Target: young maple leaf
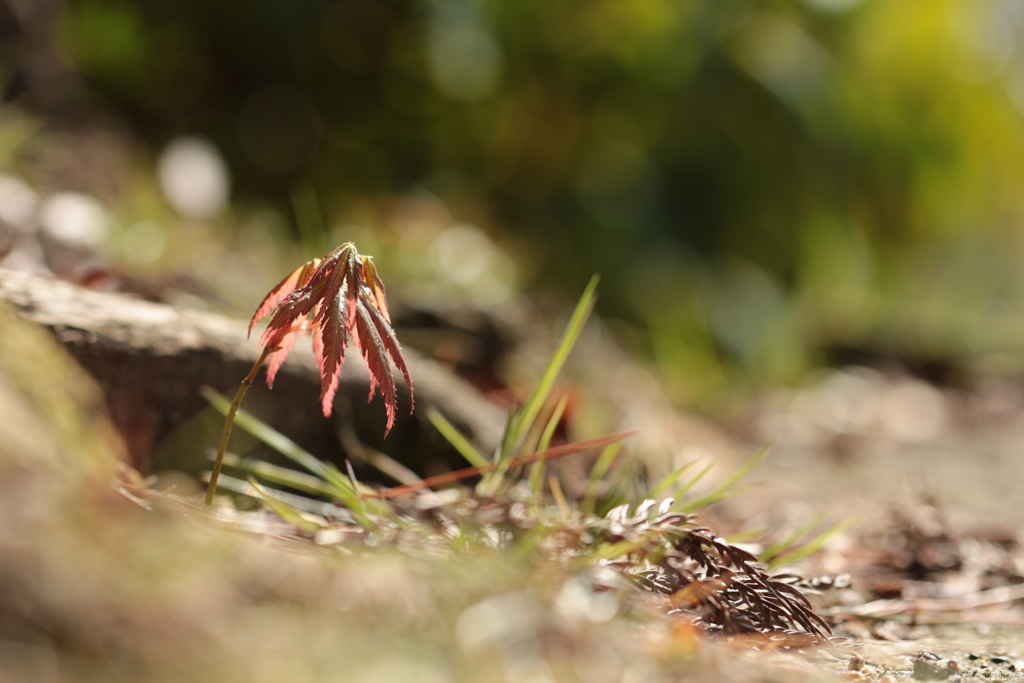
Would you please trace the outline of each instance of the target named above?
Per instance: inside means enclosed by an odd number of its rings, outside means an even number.
[[[370,257],[359,255],[353,243],[345,243],[321,259],[314,259],[300,266],[271,290],[258,307],[249,325],[250,334],[257,321],[270,315],[270,322],[260,339],[259,345],[273,349],[268,359],[267,384],[272,387],[277,372],[300,336],[310,333],[322,380],[320,399],[325,417],[330,415],[348,344],[351,339],[364,358],[370,375],[370,401],[378,389],[384,398],[387,416],[386,435],[394,425],[397,406],[397,392],[391,361],[401,370],[413,401],[412,384],[406,361],[396,336],[391,327],[384,286]]]

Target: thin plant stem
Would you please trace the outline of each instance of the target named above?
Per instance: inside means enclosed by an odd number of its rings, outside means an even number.
[[[253,383],[259,371],[271,353],[277,350],[277,346],[265,346],[261,355],[248,374],[242,381],[231,404],[226,417],[205,498],[204,507],[211,507],[227,447],[236,416],[242,401],[249,388]]]

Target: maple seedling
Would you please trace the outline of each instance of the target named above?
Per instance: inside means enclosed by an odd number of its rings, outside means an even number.
[[[269,315],[271,320],[259,340],[263,352],[241,384],[227,414],[205,499],[205,507],[211,506],[233,425],[242,400],[263,365],[267,363],[267,384],[271,389],[278,371],[300,336],[310,335],[322,382],[320,396],[324,417],[330,417],[349,340],[359,350],[367,365],[370,379],[369,401],[380,390],[385,402],[387,418],[385,437],[396,422],[397,391],[391,360],[402,373],[413,401],[413,391],[408,366],[397,338],[391,326],[384,286],[370,257],[359,254],[352,242],[340,246],[321,259],[316,258],[302,265],[273,287],[257,308],[249,325],[250,335],[257,322]]]

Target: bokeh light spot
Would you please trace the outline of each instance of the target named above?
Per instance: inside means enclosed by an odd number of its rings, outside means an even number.
[[[165,148],[158,161],[158,176],[161,189],[168,202],[183,217],[194,220],[206,220],[216,217],[226,208],[229,195],[229,172],[217,148],[210,142],[202,138],[189,136],[175,139]]]

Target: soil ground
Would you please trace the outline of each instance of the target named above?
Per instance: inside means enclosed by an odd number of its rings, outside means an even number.
[[[1006,583],[1019,585],[1019,544],[1024,509],[1024,403],[1018,386],[1007,382],[977,386],[969,391],[944,390],[911,378],[855,368],[827,373],[798,391],[780,392],[761,401],[747,424],[755,440],[774,442],[770,455],[760,467],[759,482],[737,499],[753,508],[770,509],[777,522],[791,524],[826,509],[832,522],[854,514],[857,520],[852,531],[819,558],[815,569],[831,572],[850,571],[860,599],[875,599],[870,590],[888,579],[903,584],[903,595],[930,593],[953,602],[989,587],[993,572],[976,568],[989,560],[981,557],[996,545],[1015,558]],[[939,664],[935,676],[1024,681],[1024,611],[1018,598],[990,605],[987,612],[924,609],[915,617],[913,606],[891,619],[854,620],[837,631],[851,637],[843,653],[854,653],[866,662],[853,677],[912,677],[915,658],[924,651],[958,663],[959,675]],[[935,571],[918,582],[879,564],[892,557],[891,538],[900,520],[911,518],[923,499],[934,503],[942,529],[935,531],[935,547],[947,544],[965,565],[957,569]],[[848,663],[838,660],[826,667],[846,671]],[[928,674],[919,664],[918,677]]]

